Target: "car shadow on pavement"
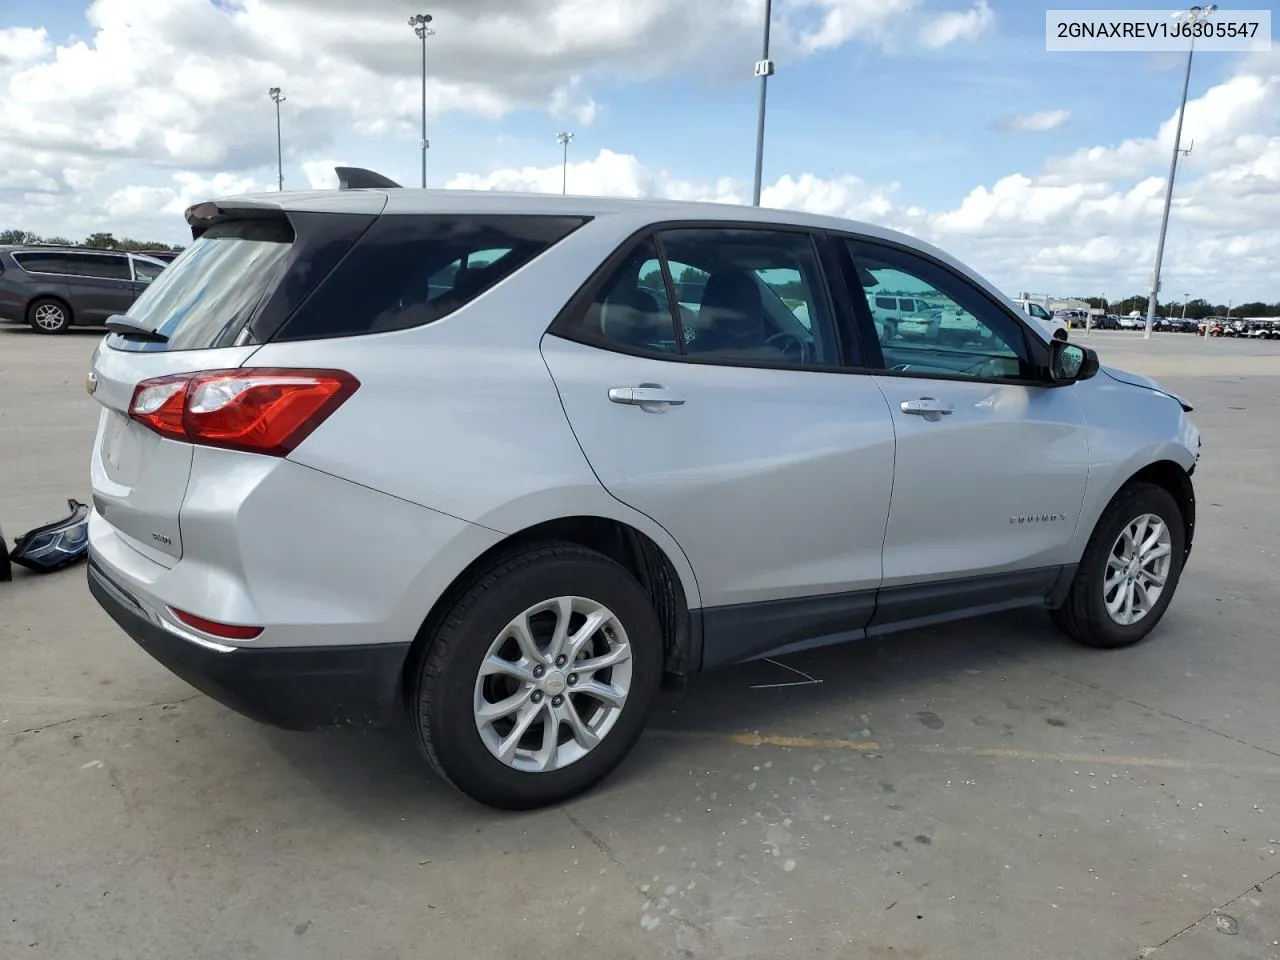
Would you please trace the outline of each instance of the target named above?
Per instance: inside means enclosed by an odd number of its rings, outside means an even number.
[[[695,750],[698,740],[744,733],[860,738],[865,725],[859,718],[866,704],[905,701],[915,710],[964,675],[1008,668],[1017,659],[1034,660],[1038,652],[1065,642],[1039,611],[1023,611],[905,633],[735,666],[693,678],[682,696],[662,694],[654,707],[645,736],[615,774],[591,793],[601,794],[634,789],[678,762],[679,754]],[[472,817],[484,809],[460,794],[434,774],[416,749],[404,718],[386,730],[292,733],[243,721],[267,747],[329,801],[350,810],[356,820],[428,809],[439,815]]]

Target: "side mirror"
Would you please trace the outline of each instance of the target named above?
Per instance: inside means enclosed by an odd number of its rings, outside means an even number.
[[[1091,378],[1099,372],[1100,362],[1095,350],[1068,341],[1054,339],[1050,341],[1049,377],[1052,382],[1069,383]]]

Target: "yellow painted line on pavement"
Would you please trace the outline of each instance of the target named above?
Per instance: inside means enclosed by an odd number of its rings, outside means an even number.
[[[1067,752],[1047,752],[1013,748],[987,747],[947,744],[898,743],[881,741],[771,735],[747,732],[728,733],[653,730],[649,736],[659,739],[717,742],[756,748],[769,746],[794,749],[839,751],[865,753],[919,753],[939,756],[984,758],[1067,764],[1157,768],[1181,770],[1225,770],[1233,772],[1280,776],[1280,766],[1266,766],[1177,758]]]

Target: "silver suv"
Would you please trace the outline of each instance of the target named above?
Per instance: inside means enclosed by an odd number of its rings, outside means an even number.
[[[659,689],[714,667],[1018,607],[1042,607],[1076,640],[1111,648],[1140,641],[1166,613],[1191,546],[1196,514],[1191,477],[1201,443],[1186,403],[1146,378],[1101,366],[1091,349],[1051,338],[989,283],[934,247],[875,226],[807,214],[721,205],[420,191],[387,187],[235,197],[191,208],[194,246],[153,283],[95,351],[87,387],[103,408],[92,455],[91,592],[124,630],[166,666],[224,704],[264,721],[296,729],[389,723],[403,704],[422,752],[444,777],[483,803],[517,809],[558,802],[601,780],[633,747]],[[946,309],[948,337],[881,338],[871,301],[905,291]]]

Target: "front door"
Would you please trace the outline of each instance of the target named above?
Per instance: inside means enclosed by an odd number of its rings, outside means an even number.
[[[1027,331],[1019,318],[951,269],[901,248],[863,241],[845,241],[860,281],[853,292],[864,330],[877,339],[883,372],[874,378],[890,404],[897,441],[895,479],[883,557],[885,587],[967,577],[1026,584],[1040,571],[1050,583],[1057,567],[1066,562],[1083,501],[1089,463],[1086,423],[1073,386],[1050,387],[1034,381]],[[870,318],[878,289],[911,293],[942,310],[929,332],[895,333]]]
[[[639,242],[579,313],[544,338],[542,349],[573,429],[599,480],[611,494],[660,523],[682,547],[698,580],[704,604],[705,666],[741,660],[793,642],[858,632],[873,612],[893,474],[893,426],[884,398],[872,378],[841,371],[829,297],[811,236],[802,232],[727,228],[664,231],[654,240]],[[677,302],[668,294],[676,281],[690,289],[699,280],[699,301]]]

